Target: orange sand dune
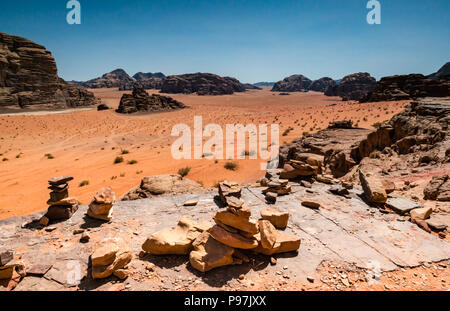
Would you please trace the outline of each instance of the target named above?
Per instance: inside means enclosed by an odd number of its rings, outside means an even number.
[[[70,185],[70,195],[76,197],[83,203],[88,203],[99,188],[110,184],[118,197],[138,184],[144,176],[177,172],[181,168],[188,166],[192,169],[187,177],[208,186],[225,179],[235,180],[239,182],[252,182],[263,176],[259,160],[236,160],[239,166],[236,171],[225,170],[224,165],[227,160],[173,160],[171,154],[171,144],[176,138],[169,135],[174,124],[185,123],[192,127],[194,116],[203,116],[203,126],[209,123],[216,123],[224,128],[224,124],[269,124],[278,123],[280,127],[280,143],[289,142],[307,132],[311,133],[326,127],[333,120],[351,119],[361,127],[371,127],[374,123],[389,119],[404,108],[408,101],[358,104],[353,102],[342,102],[337,98],[327,97],[320,93],[293,93],[288,96],[281,96],[267,89],[261,90],[222,96],[169,95],[191,107],[180,111],[139,115],[119,115],[112,110],[99,112],[95,110],[43,115],[0,115],[0,219],[24,215],[47,209],[45,202],[48,198],[47,179],[61,175],[70,175],[76,178]],[[113,108],[118,106],[122,92],[110,89],[93,90],[96,95]],[[123,156],[124,162],[117,164],[112,163],[117,156]],[[290,127],[294,128],[283,137],[283,132]],[[88,185],[80,187],[81,181],[89,181]],[[128,150],[128,154],[121,155],[122,150]],[[133,165],[127,163],[132,160],[138,161]]]

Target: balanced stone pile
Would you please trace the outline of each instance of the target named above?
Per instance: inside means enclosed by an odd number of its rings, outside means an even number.
[[[101,242],[99,248],[97,248],[91,256],[92,268],[92,275],[93,279],[100,279],[107,278],[114,275],[120,279],[126,279],[129,275],[129,271],[127,270],[127,266],[131,261],[133,256],[129,244],[125,243],[125,241],[119,238],[112,239],[106,239]]]
[[[87,215],[93,218],[106,221],[112,221],[113,206],[115,199],[115,195],[111,187],[106,187],[101,189],[100,189],[94,197],[93,201],[90,203],[89,208],[87,212]]]
[[[25,267],[22,263],[13,261],[14,253],[10,250],[4,250],[0,249],[0,283],[6,283],[4,285],[7,290],[11,290],[15,288],[15,287],[26,274]]]
[[[265,194],[266,201],[271,204],[275,204],[278,196],[286,195],[292,192],[291,186],[288,179],[280,179],[281,170],[276,169],[274,170],[267,170],[266,177],[262,180],[261,185],[267,187],[263,190],[263,194]]]
[[[46,226],[50,221],[70,219],[74,213],[78,210],[78,205],[79,203],[76,198],[69,197],[68,189],[69,187],[68,182],[74,179],[73,177],[65,176],[55,177],[48,181],[49,185],[48,189],[52,190],[50,191],[50,199],[46,202],[49,206],[47,213],[41,218],[40,223],[41,225]]]
[[[293,179],[317,176],[322,173],[323,169],[323,156],[315,154],[309,153],[300,153],[295,155],[295,159],[291,159],[284,163],[283,169],[280,174],[280,178],[292,180]]]
[[[191,266],[203,273],[218,267],[248,262],[250,258],[243,252],[248,251],[269,255],[277,253],[296,251],[300,246],[300,238],[276,231],[276,227],[282,229],[286,228],[289,214],[274,209],[266,209],[261,212],[263,219],[259,222],[251,217],[251,210],[241,198],[241,188],[237,183],[225,181],[219,184],[219,197],[226,209],[217,212],[214,218],[215,225],[205,222],[197,223],[185,215],[174,229],[164,229],[151,235],[142,246],[144,252],[156,255],[183,254],[189,254]]]

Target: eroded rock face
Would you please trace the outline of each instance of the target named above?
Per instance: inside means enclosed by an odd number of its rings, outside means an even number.
[[[436,176],[432,178],[432,179],[424,190],[424,199],[429,200],[450,201],[450,175],[442,175],[440,176]]]
[[[143,178],[139,187],[132,189],[121,198],[121,201],[136,200],[145,198],[149,198],[160,195],[169,194],[198,193],[205,191],[200,184],[189,179],[181,177],[180,175],[156,175],[158,176],[145,177]]]
[[[442,77],[448,75],[450,75],[450,62],[448,62],[440,68],[436,73],[430,75],[429,77],[432,78],[437,78]]]
[[[43,46],[24,38],[16,36],[12,36],[4,33],[0,33],[0,109],[5,109],[14,111],[24,109],[57,109],[96,105],[98,102],[92,93],[73,84],[66,83],[64,80],[58,77],[56,63],[51,53]]]
[[[370,92],[359,101],[363,102],[367,102],[390,101],[412,99],[422,97],[443,97],[450,96],[450,76],[438,76],[434,78],[428,78],[420,74],[412,74],[408,75],[401,75],[386,77],[382,78],[376,85],[373,91]]]
[[[322,92],[324,93],[328,88],[329,87],[334,87],[338,84],[331,78],[327,77],[323,77],[323,78],[313,81],[309,87],[310,92],[311,91]]]
[[[325,91],[325,96],[340,96],[344,101],[349,100],[358,100],[362,99],[365,95],[373,90],[376,84],[376,78],[371,77],[369,73],[356,73],[347,76],[342,79],[339,85],[331,86]]]
[[[190,219],[188,216],[184,216],[179,222],[175,228],[171,229],[166,228],[154,234],[146,240],[142,247],[145,252],[156,255],[187,255],[191,250],[193,241],[203,232],[209,229],[212,226],[206,222],[198,223]]]
[[[275,84],[272,89],[273,92],[307,92],[312,82],[311,80],[306,77],[302,75],[293,75],[289,77],[288,77],[283,80],[276,83]]]
[[[135,87],[132,94],[124,94],[121,99],[119,106],[116,112],[121,113],[151,112],[156,111],[164,111],[180,109],[187,108],[184,104],[171,98],[171,97],[154,94],[150,96],[143,88]]]
[[[208,73],[196,73],[194,74],[174,75],[166,78],[161,88],[161,93],[176,94],[188,94],[197,93],[197,95],[219,95],[232,94],[235,92],[244,92],[245,88],[237,79],[229,77],[221,77],[217,75]]]

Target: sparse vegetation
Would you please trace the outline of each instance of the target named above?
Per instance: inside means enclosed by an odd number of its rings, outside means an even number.
[[[136,160],[131,160],[126,163],[129,165],[133,165],[138,163],[138,161]]]
[[[224,168],[228,170],[235,171],[238,169],[238,164],[236,162],[232,162],[230,161],[225,163]]]
[[[121,152],[122,156],[123,155],[129,154],[129,151],[125,149],[124,148]]]
[[[119,156],[115,158],[114,163],[114,164],[118,164],[123,162],[124,160],[124,158],[120,156]]]
[[[52,154],[48,153],[44,155],[46,156],[44,157],[47,157],[47,159],[54,159],[55,158]]]
[[[186,168],[182,168],[178,170],[178,174],[183,177],[187,176],[189,173],[191,169],[190,167],[184,167]]]
[[[84,181],[80,182],[79,187],[83,187],[89,185],[89,181],[87,180],[82,180]]]

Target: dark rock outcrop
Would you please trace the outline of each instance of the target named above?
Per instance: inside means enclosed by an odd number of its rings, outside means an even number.
[[[217,75],[208,73],[197,73],[193,74],[189,74],[169,76],[165,79],[161,89],[161,93],[176,94],[188,94],[197,93],[197,95],[221,95],[232,94],[235,92],[244,92],[245,88],[237,79],[229,77],[221,77]]]
[[[249,83],[246,83],[242,84],[246,91],[247,90],[261,90],[263,89],[259,87]]]
[[[55,61],[51,53],[45,47],[27,39],[21,37],[0,33],[0,108],[8,110],[29,109],[54,109],[85,106],[90,106],[98,103],[93,94],[73,84],[69,84],[62,79],[58,77],[57,68]]]
[[[429,77],[432,78],[439,78],[448,75],[450,75],[450,62],[448,62],[443,66],[435,73],[430,75]]]
[[[136,81],[133,83],[124,83],[121,87],[120,85],[119,90],[132,90],[136,87],[140,87],[146,89],[161,89],[161,88],[166,77],[163,73],[145,73],[139,72],[134,75],[133,78]]]
[[[272,89],[273,92],[307,92],[312,82],[311,80],[306,77],[302,75],[293,75],[289,77],[288,77],[283,80],[276,83],[275,84]]]
[[[335,81],[332,79],[328,77],[323,77],[323,78],[313,81],[309,87],[309,90],[312,91],[321,92],[325,92],[328,88],[329,87],[334,87],[337,85]]]
[[[270,87],[268,86],[273,87],[275,83],[276,82],[256,82],[258,83],[254,83],[253,85],[259,87],[267,86]]]
[[[376,78],[371,77],[369,73],[357,73],[346,76],[342,79],[338,85],[328,87],[324,94],[327,96],[337,96],[341,97],[344,101],[349,100],[358,100],[362,99],[365,95],[373,90],[376,84]]]
[[[402,75],[386,77],[382,78],[376,85],[374,90],[362,98],[360,102],[374,102],[381,101],[404,100],[425,97],[443,97],[450,96],[450,75],[444,76],[437,76],[434,79],[426,77],[420,74],[412,74],[408,75]]]
[[[132,94],[124,94],[121,99],[119,106],[116,112],[121,113],[151,112],[156,111],[165,111],[185,108],[186,106],[182,103],[175,100],[170,97],[154,94],[150,96],[143,88],[135,88]]]
[[[159,72],[155,73],[146,73],[138,72],[132,77],[137,81],[141,81],[149,79],[154,78],[164,79],[166,77],[163,73]]]
[[[75,82],[79,85],[86,88],[90,88],[94,89],[99,88],[118,88],[122,87],[127,84],[131,85],[135,83],[135,79],[131,77],[122,69],[117,69],[113,71],[105,74],[101,77],[97,78],[84,82]]]

